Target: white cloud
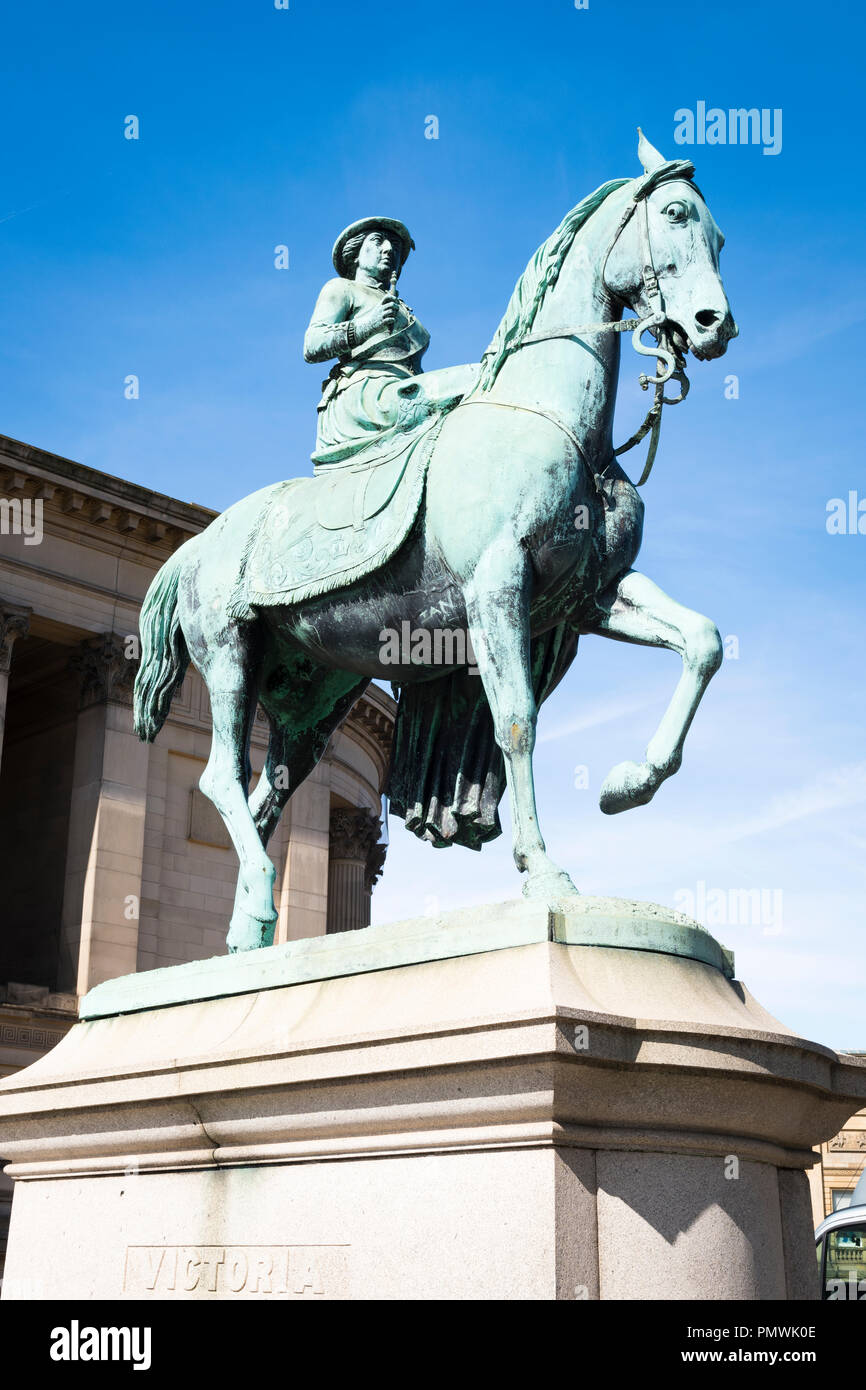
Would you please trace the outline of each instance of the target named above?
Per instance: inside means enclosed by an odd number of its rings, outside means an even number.
[[[606,700],[598,703],[585,713],[566,723],[546,730],[540,722],[537,744],[545,744],[607,723],[613,720],[640,712],[664,700],[663,694],[659,694],[635,699]]]
[[[722,832],[722,841],[728,843],[776,829],[807,817],[857,804],[866,800],[866,762],[858,762],[832,770],[820,775],[811,782],[773,798],[757,815]]]

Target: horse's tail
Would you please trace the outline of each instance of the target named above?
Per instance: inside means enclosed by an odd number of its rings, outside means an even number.
[[[139,622],[142,647],[141,661],[134,685],[134,729],[142,741],[153,742],[168,715],[173,695],[182,683],[190,660],[187,647],[178,616],[177,601],[180,572],[186,546],[182,546],[159,570],[149,588],[142,607]]]

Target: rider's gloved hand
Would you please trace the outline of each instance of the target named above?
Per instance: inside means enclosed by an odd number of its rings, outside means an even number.
[[[389,292],[384,297],[380,304],[357,316],[354,320],[357,342],[365,341],[376,333],[384,329],[389,331],[394,327],[399,309],[399,301],[396,295]]]

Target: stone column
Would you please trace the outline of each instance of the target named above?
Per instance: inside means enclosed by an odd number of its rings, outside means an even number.
[[[11,666],[12,648],[17,637],[28,635],[31,610],[23,606],[0,602],[0,760],[2,755],[9,676]]]
[[[279,916],[275,938],[277,942],[325,934],[327,922],[330,780],[328,764],[323,760],[292,796],[285,813],[288,835],[283,869],[282,888],[278,900]]]
[[[81,644],[71,662],[81,679],[81,707],[77,724],[61,934],[58,989],[83,994],[96,983],[137,970],[137,959],[149,748],[133,733],[131,701],[137,662],[126,656],[124,637],[109,633]]]
[[[370,924],[370,903],[373,884],[381,871],[386,847],[378,843],[382,823],[374,812],[365,808],[357,809],[338,808],[331,812],[329,847],[327,933],[361,929]]]

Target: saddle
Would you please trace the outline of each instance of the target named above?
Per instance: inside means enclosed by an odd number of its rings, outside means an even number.
[[[355,455],[351,463],[322,470],[315,477],[283,481],[271,488],[246,544],[230,608],[234,616],[245,617],[256,607],[293,604],[320,596],[361,579],[389,561],[406,539],[421,506],[430,456],[446,415],[438,413],[428,416],[412,430],[395,432],[394,440],[383,450],[383,441],[378,440],[371,462],[368,451]]]

